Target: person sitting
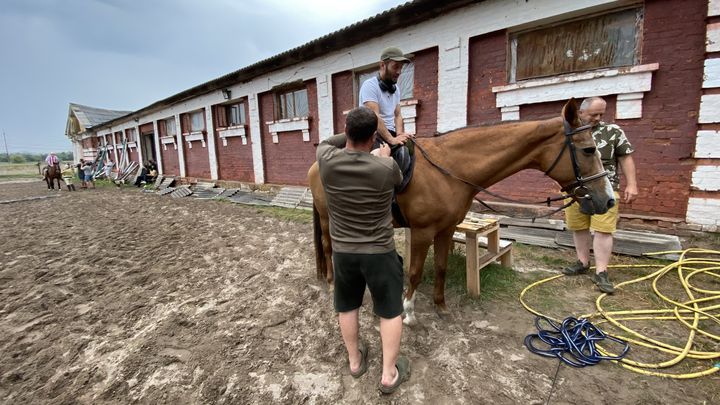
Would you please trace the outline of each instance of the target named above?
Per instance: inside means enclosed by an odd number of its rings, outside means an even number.
[[[141,171],[140,175],[138,175],[136,179],[134,184],[136,187],[140,187],[144,184],[154,181],[157,175],[157,171],[156,166],[153,160],[151,160],[144,165]]]

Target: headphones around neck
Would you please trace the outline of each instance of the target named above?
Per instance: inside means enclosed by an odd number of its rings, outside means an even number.
[[[378,78],[379,88],[383,91],[392,94],[396,93],[397,87],[395,84],[389,85],[378,75],[377,80]]]

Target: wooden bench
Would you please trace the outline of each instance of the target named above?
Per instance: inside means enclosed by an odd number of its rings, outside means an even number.
[[[467,288],[470,296],[478,297],[480,293],[480,270],[492,262],[499,260],[502,266],[511,268],[513,264],[512,255],[512,242],[508,240],[502,240],[499,236],[499,225],[498,220],[473,217],[466,217],[464,221],[456,227],[456,232],[453,238],[454,243],[464,243],[466,247],[466,266]],[[406,271],[409,264],[410,250],[410,229],[405,227],[405,252],[406,258],[405,263]],[[481,247],[485,252],[481,256]]]

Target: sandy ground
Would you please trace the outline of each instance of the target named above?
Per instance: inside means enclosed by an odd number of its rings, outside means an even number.
[[[382,397],[377,390],[380,374],[378,323],[367,303],[361,312],[361,334],[371,345],[369,372],[357,381],[349,376],[331,299],[325,286],[315,279],[311,224],[284,221],[251,207],[222,202],[171,198],[111,187],[91,191],[61,192],[57,198],[0,205],[0,398],[2,404],[190,403],[194,404],[299,403],[315,404],[360,403],[433,404],[544,403],[551,389],[558,362],[530,354],[522,344],[524,336],[534,331],[533,317],[512,297],[490,300],[469,300],[461,294],[447,294],[453,318],[441,320],[432,309],[429,285],[421,287],[416,306],[421,325],[404,331],[401,351],[412,360],[412,377],[394,396]],[[560,368],[552,403],[693,404],[720,403],[720,376],[684,381],[643,376],[607,363],[584,369]],[[0,184],[0,201],[47,194],[44,182]],[[587,282],[582,282],[578,299],[592,301],[597,294]]]

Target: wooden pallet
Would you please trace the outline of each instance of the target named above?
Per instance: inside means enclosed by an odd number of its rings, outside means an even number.
[[[280,191],[270,203],[270,205],[287,208],[312,209],[312,195],[309,188],[301,187],[283,187]]]
[[[175,198],[179,198],[186,197],[192,194],[193,194],[193,192],[190,188],[189,186],[181,186],[173,191],[170,195],[171,197]]]

